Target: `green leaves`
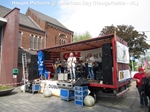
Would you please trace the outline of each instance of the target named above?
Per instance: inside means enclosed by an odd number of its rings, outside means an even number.
[[[139,56],[145,53],[144,51],[145,51],[150,48],[150,46],[147,42],[146,44],[146,39],[147,37],[144,32],[142,33],[140,33],[136,30],[134,30],[134,27],[130,25],[117,25],[117,27],[116,27],[112,25],[110,26],[105,26],[102,30],[100,34],[104,34],[102,35],[109,34],[113,34],[114,32],[115,27],[116,29],[116,35],[120,37],[121,38],[122,38],[127,42],[129,47],[129,52],[131,53],[135,53],[132,55],[137,55],[137,58],[141,57]]]
[[[79,33],[78,35],[76,32],[73,38],[73,42],[75,42],[83,40],[90,39],[92,37],[88,31],[82,34]]]

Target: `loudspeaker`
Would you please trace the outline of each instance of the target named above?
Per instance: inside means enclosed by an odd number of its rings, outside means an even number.
[[[102,47],[102,56],[108,56],[112,55],[111,43],[106,43],[108,44],[103,44]]]
[[[113,65],[112,60],[112,56],[107,56],[109,57],[102,57],[102,70],[112,70]]]
[[[112,75],[112,70],[104,70],[103,73],[103,84],[111,84],[112,86],[113,82]]]
[[[97,72],[96,70],[96,80],[102,80],[103,78],[103,74],[102,70],[98,70]]]
[[[28,78],[29,80],[33,80],[39,78],[38,74],[38,70],[32,69],[29,70],[29,74]]]
[[[50,60],[50,53],[46,51],[43,51],[44,55],[44,60]]]
[[[38,69],[38,65],[37,62],[35,63],[30,63],[29,65],[29,69],[36,69],[37,70]]]
[[[74,85],[75,86],[86,86],[90,84],[88,80],[86,79],[79,79],[79,81],[78,79]]]
[[[37,63],[38,59],[38,56],[36,55],[31,55],[31,63]]]

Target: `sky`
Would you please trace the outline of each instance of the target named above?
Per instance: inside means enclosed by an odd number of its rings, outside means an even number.
[[[131,25],[138,31],[149,31],[144,33],[148,36],[147,41],[150,44],[150,0],[0,0],[0,5],[4,6],[8,8],[12,9],[15,7],[19,8],[21,13],[25,14],[28,8],[29,7],[34,9],[47,15],[56,19],[64,25],[70,30],[75,32],[76,33],[85,33],[87,30],[92,36],[93,37],[97,37],[102,29],[106,26],[109,26],[113,24],[114,26],[121,25]]]

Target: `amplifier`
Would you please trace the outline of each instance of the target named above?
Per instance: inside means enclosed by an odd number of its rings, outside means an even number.
[[[68,80],[68,73],[58,73],[58,81],[64,81]]]

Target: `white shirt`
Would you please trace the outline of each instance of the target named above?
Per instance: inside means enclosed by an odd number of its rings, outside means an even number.
[[[88,67],[93,67],[93,64],[95,61],[94,57],[89,57],[91,58],[87,58]]]
[[[67,62],[70,68],[72,65],[72,67],[76,67],[75,66],[76,57],[69,57],[67,61]]]

